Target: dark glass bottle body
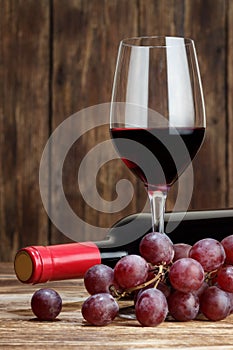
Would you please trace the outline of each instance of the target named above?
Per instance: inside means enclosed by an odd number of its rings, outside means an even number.
[[[63,244],[51,246],[33,246],[20,249],[17,253],[15,259],[15,269],[16,275],[21,282],[35,284],[49,281],[83,277],[87,269],[96,264],[101,263],[114,267],[116,263],[121,257],[131,254],[139,254],[139,245],[142,238],[145,234],[151,231],[151,215],[147,213],[131,215],[119,221],[110,229],[106,240],[97,242],[87,242]],[[223,210],[193,211],[185,213],[173,213],[172,221],[169,221],[171,214],[165,213],[165,231],[174,243],[187,243],[192,245],[197,241],[203,238],[214,238],[220,241],[227,236],[233,234],[233,209],[227,209]],[[174,226],[173,232],[167,233],[166,229],[169,222]],[[130,222],[130,226],[126,225]]]

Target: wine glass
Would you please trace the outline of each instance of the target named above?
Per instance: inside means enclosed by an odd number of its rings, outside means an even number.
[[[199,149],[204,139],[206,125],[204,101],[196,52],[193,40],[188,38],[164,36],[138,37],[124,39],[120,43],[114,79],[110,115],[110,133],[114,144],[121,158],[128,168],[143,182],[148,193],[151,209],[153,231],[164,233],[164,221],[165,203],[169,189],[192,161]]]

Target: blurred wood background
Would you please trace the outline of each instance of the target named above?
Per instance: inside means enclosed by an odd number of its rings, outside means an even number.
[[[27,245],[61,243],[68,240],[49,219],[42,202],[39,189],[39,169],[42,152],[49,137],[59,124],[74,113],[90,106],[110,101],[114,70],[119,42],[125,37],[144,35],[173,35],[190,37],[194,39],[196,45],[203,84],[207,117],[207,133],[205,142],[194,163],[195,182],[190,209],[224,208],[233,206],[233,24],[233,0],[38,0],[0,0],[0,261],[11,261],[17,249]],[[93,135],[87,135],[70,150],[65,163],[63,176],[64,190],[71,207],[80,217],[93,225],[109,227],[117,220],[126,215],[142,210],[147,200],[144,188],[118,160],[110,162],[99,171],[97,184],[99,193],[104,199],[111,201],[116,197],[115,186],[120,179],[125,177],[131,181],[135,191],[133,199],[127,207],[116,213],[100,213],[86,204],[76,187],[79,160],[94,146],[93,140],[99,142],[108,138],[106,130],[95,130]],[[171,210],[174,204],[177,189],[175,185],[169,195],[167,210]],[[184,174],[182,191],[185,197],[185,185],[187,178]],[[81,232],[83,240],[90,239],[87,232]]]

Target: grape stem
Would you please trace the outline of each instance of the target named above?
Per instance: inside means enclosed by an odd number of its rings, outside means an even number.
[[[217,276],[218,269],[216,269],[212,271],[206,273],[205,277],[205,281],[208,283],[212,280]]]
[[[166,264],[162,264],[158,266],[153,266],[153,270],[150,271],[154,271],[158,270],[156,274],[152,279],[141,284],[137,286],[130,288],[127,289],[122,292],[117,291],[114,285],[110,286],[110,291],[114,293],[114,294],[118,301],[119,300],[125,297],[130,295],[133,292],[139,290],[148,286],[149,285],[154,283],[154,288],[158,288],[157,287],[160,281],[162,281],[163,278],[168,270],[168,268],[164,265]]]

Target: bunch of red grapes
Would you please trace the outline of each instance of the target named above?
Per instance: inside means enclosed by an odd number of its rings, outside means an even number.
[[[122,258],[118,261],[114,269],[102,264],[91,267],[86,273],[84,277],[85,286],[90,295],[88,299],[82,304],[82,315],[87,322],[94,325],[101,326],[111,323],[118,314],[119,310],[119,300],[132,297],[136,318],[142,326],[155,326],[170,318],[180,321],[187,321],[202,317],[214,321],[222,320],[233,312],[233,235],[226,237],[220,242],[211,238],[206,238],[198,241],[192,246],[185,244],[173,244],[167,235],[155,232],[151,232],[144,236],[140,244],[140,255],[129,255]]]

